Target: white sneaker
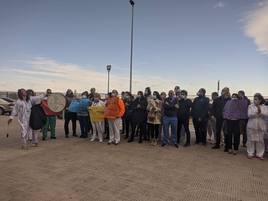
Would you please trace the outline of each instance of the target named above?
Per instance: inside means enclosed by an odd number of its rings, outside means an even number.
[[[93,137],[90,141],[92,142],[96,140],[94,139]]]
[[[102,141],[104,140],[99,140],[100,143],[104,142]]]

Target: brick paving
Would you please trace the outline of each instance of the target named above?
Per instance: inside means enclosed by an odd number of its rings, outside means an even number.
[[[63,138],[63,122],[59,119],[57,128],[58,140],[41,142],[39,147],[26,150],[20,150],[20,140],[18,134],[18,127],[15,121],[9,130],[10,138],[5,138],[7,117],[0,117],[0,200],[21,201],[64,201],[68,200],[117,201],[206,201],[268,201],[268,159],[261,161],[256,159],[250,160],[246,158],[244,149],[240,150],[239,154],[235,156],[224,153],[223,150],[210,150],[210,144],[206,147],[195,145],[188,148],[160,147],[153,147],[147,143],[140,144],[136,142],[129,144],[124,141],[118,146],[95,143],[91,143],[88,139]]]

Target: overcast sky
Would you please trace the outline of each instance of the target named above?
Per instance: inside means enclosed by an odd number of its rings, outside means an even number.
[[[249,96],[258,91],[268,96],[268,1],[253,0],[135,0],[134,31],[133,88],[134,94],[138,90],[142,90],[149,85],[153,90],[166,91],[177,85],[193,94],[201,87],[207,88],[208,93],[217,90],[217,80],[221,80],[221,87],[229,86],[232,93],[243,88]],[[43,91],[47,88],[64,92],[68,88],[75,89],[79,92],[95,87],[100,92],[107,92],[107,77],[106,64],[112,64],[111,77],[111,87],[120,90],[129,90],[130,25],[131,19],[131,7],[128,0],[0,0],[0,90],[16,90],[20,88],[31,88],[38,91]]]

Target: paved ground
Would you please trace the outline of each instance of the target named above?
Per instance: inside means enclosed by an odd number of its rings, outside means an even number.
[[[140,144],[136,143],[128,144],[124,141],[118,146],[95,143],[91,143],[88,139],[84,140],[73,138],[65,139],[63,136],[62,121],[58,121],[57,131],[59,135],[58,140],[41,142],[39,147],[27,150],[20,150],[20,142],[16,120],[9,129],[10,137],[5,138],[7,117],[1,116],[0,121],[0,200],[7,201],[23,200],[28,201],[65,201],[69,200],[98,201],[180,201],[195,200],[232,201],[268,201],[268,161],[250,160],[245,157],[245,150],[241,150],[238,156],[226,154],[222,150],[212,151],[209,146],[205,147],[196,145],[188,148],[182,148],[176,149],[172,147],[153,147],[148,144]]]

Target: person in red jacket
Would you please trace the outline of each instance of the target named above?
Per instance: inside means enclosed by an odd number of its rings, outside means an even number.
[[[120,141],[120,130],[119,130],[121,118],[124,114],[125,110],[125,108],[123,100],[118,97],[118,93],[117,90],[113,90],[107,100],[104,113],[105,118],[108,120],[109,130],[109,135],[110,135],[108,144],[109,146],[112,142],[113,143],[116,145],[118,145]]]

